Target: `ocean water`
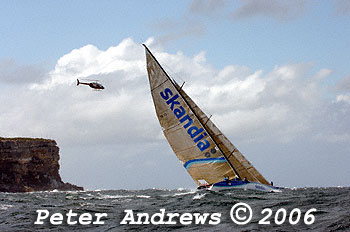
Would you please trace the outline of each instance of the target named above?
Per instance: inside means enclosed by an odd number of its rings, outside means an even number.
[[[50,192],[20,193],[0,193],[0,231],[303,231],[307,230],[316,231],[350,231],[350,188],[338,187],[336,188],[312,188],[286,189],[281,193],[269,193],[252,191],[234,190],[218,192],[200,191],[185,189],[170,190],[152,189],[129,191],[131,190],[114,190],[63,192],[54,191]],[[239,225],[233,221],[231,215],[245,219],[249,219],[250,211],[243,209],[236,211],[231,208],[238,207],[238,203],[246,203],[251,209],[251,220],[244,225]],[[150,217],[146,220],[145,216],[138,221],[138,217],[140,213],[146,214]],[[66,214],[70,211],[76,215],[72,215],[69,222]],[[92,224],[96,220],[98,215],[102,216],[98,222],[104,224]],[[201,221],[196,221],[196,217],[206,219]],[[38,221],[44,224],[34,224]],[[42,210],[40,214],[36,210]],[[140,224],[129,224],[134,222]]]

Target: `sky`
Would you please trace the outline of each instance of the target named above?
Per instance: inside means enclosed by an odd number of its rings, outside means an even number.
[[[184,89],[231,141],[262,174],[267,179],[279,186],[298,187],[350,186],[350,174],[348,166],[350,162],[350,73],[349,69],[350,51],[350,2],[343,0],[325,1],[297,0],[293,1],[267,0],[228,1],[224,0],[155,1],[14,1],[0,1],[0,137],[34,137],[55,139],[60,147],[60,173],[63,180],[92,190],[98,189],[195,188],[195,184],[174,154],[163,135],[155,113],[148,82],[143,44],[147,45],[169,75],[180,83],[185,82]],[[95,91],[86,86],[76,86],[76,78],[98,80],[106,87],[103,91]]]

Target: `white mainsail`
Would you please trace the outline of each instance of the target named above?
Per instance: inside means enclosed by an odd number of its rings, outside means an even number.
[[[221,181],[225,178],[233,179],[235,175],[256,182],[264,184],[269,184],[266,180],[232,144],[221,132],[214,124],[175,81],[171,80],[167,74],[146,46],[145,45],[146,53],[147,68],[152,96],[154,102],[156,113],[162,128],[165,136],[174,152],[185,168],[197,184],[200,185],[204,183],[213,184]]]

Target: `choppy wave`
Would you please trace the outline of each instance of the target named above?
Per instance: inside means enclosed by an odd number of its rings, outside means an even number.
[[[187,189],[178,189],[174,190],[164,189],[125,190],[68,191],[64,192],[57,191],[28,193],[0,193],[0,231],[135,231],[169,231],[173,230],[184,231],[269,231],[295,231],[299,230],[330,231],[348,231],[350,227],[350,187],[336,187],[334,188],[294,188],[286,189],[281,193],[270,193],[239,190],[234,190],[218,192],[198,191]],[[137,213],[160,214],[162,209],[166,213],[176,213],[180,215],[188,213],[202,215],[206,213],[210,215],[214,213],[221,213],[220,223],[213,225],[207,223],[201,224],[192,223],[188,225],[181,224],[178,219],[174,225],[160,225],[144,224],[140,225],[120,224],[126,215],[126,210],[133,210],[136,218]],[[66,213],[70,210],[78,214],[88,213],[93,216],[100,213],[108,213],[103,225],[90,224],[86,225],[69,225],[65,222],[60,225],[52,225],[47,219],[43,225],[33,225],[38,216],[36,210],[48,210],[50,214],[61,213],[66,221]],[[314,214],[316,220],[311,225],[307,225],[301,221],[295,225],[291,225],[287,220],[280,225],[275,223],[274,215],[281,208],[285,209],[288,214],[295,208],[300,209],[303,218],[306,211],[313,208],[317,210]],[[234,204],[244,202],[252,208],[253,214],[252,220],[247,225],[235,225],[230,216],[230,211]],[[266,225],[260,225],[259,221],[266,215],[261,214],[264,208],[270,208],[273,214],[269,219],[271,223]]]

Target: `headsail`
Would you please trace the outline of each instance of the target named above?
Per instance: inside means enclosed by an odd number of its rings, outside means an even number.
[[[147,68],[152,96],[155,105],[156,113],[166,138],[178,158],[194,180],[199,186],[203,183],[213,184],[221,181],[227,176],[230,180],[236,175],[242,178],[246,178],[252,181],[268,184],[264,177],[258,172],[230,142],[212,122],[200,109],[175,81],[171,80],[170,78],[160,65],[148,48],[144,45],[146,49]]]

